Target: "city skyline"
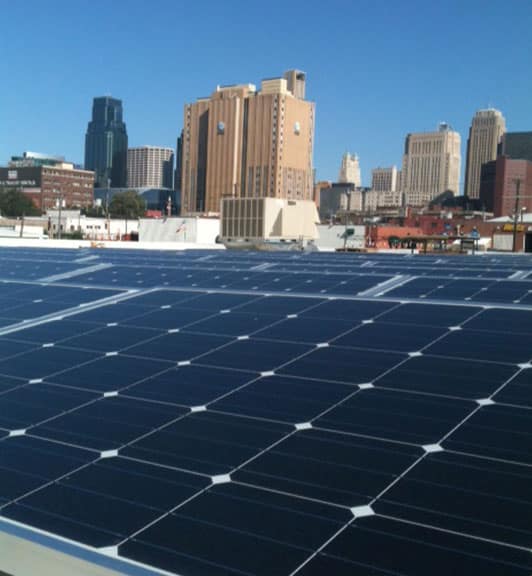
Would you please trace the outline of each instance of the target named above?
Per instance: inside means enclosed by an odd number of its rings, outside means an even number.
[[[182,105],[209,94],[216,84],[258,82],[285,69],[299,68],[307,72],[307,99],[316,103],[315,164],[317,179],[335,180],[341,155],[347,149],[359,151],[364,184],[368,186],[372,167],[400,165],[405,134],[431,130],[440,121],[447,121],[462,137],[462,159],[466,158],[465,144],[471,119],[477,110],[493,106],[504,113],[509,131],[532,130],[531,80],[524,72],[532,46],[527,30],[532,18],[528,3],[517,0],[509,6],[473,1],[465,6],[456,1],[437,7],[413,0],[399,7],[381,1],[372,6],[337,1],[326,7],[315,6],[303,11],[301,1],[282,6],[286,21],[295,23],[287,36],[285,26],[275,26],[278,10],[250,9],[246,16],[242,2],[233,2],[230,22],[223,6],[207,2],[208,11],[179,3],[157,0],[154,10],[146,11],[143,2],[128,2],[128,17],[119,28],[112,23],[123,12],[121,4],[111,5],[105,21],[93,19],[104,3],[76,0],[81,10],[73,11],[69,2],[54,0],[46,6],[31,0],[22,7],[10,3],[3,11],[11,24],[4,39],[11,89],[0,97],[0,123],[4,128],[0,144],[0,163],[6,163],[11,155],[29,148],[62,155],[75,162],[83,163],[83,136],[92,97],[108,93],[124,101],[131,147],[149,144],[173,147],[182,127]],[[240,31],[260,16],[263,25],[243,52]],[[491,28],[502,19],[513,32],[492,47]],[[40,60],[59,59],[56,67],[41,66],[32,55],[38,47]],[[169,66],[168,59],[154,58],[166,47],[174,55],[175,67]],[[85,18],[99,22],[95,30],[82,24]],[[32,79],[40,88],[32,90],[27,70],[33,71]],[[136,47],[139,31],[147,38]],[[347,34],[356,20],[356,35]],[[201,22],[202,35],[193,33]],[[459,190],[463,190],[464,166]],[[489,40],[492,52],[484,50]],[[109,36],[109,43],[97,39]]]

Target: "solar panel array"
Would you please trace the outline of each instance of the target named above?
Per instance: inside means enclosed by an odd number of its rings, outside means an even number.
[[[114,561],[122,572],[142,565],[148,571],[195,576],[292,575],[531,575],[532,555],[532,259],[522,256],[447,257],[390,255],[241,253],[220,251],[165,252],[1,249],[0,268],[0,529],[13,524],[70,541]]]

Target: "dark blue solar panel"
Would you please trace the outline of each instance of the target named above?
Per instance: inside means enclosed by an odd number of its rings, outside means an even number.
[[[118,546],[119,556],[179,574],[219,576],[357,574],[417,576],[458,574],[523,575],[531,573],[530,484],[531,389],[530,281],[522,278],[532,271],[530,258],[496,254],[467,256],[336,253],[271,253],[216,251],[50,250],[5,248],[0,255],[0,267],[12,281],[0,284],[0,516],[95,547]],[[75,269],[72,278],[39,280]],[[91,270],[94,264],[109,264],[108,269]],[[117,304],[94,303],[106,297]]]

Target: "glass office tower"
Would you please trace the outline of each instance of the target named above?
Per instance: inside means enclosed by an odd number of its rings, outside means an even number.
[[[122,101],[108,96],[94,98],[92,110],[92,120],[89,122],[85,140],[85,169],[95,171],[95,187],[123,187],[127,187],[127,160],[128,140],[126,126],[122,117]]]

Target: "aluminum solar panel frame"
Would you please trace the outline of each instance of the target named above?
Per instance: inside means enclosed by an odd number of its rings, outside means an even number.
[[[398,574],[404,576],[466,574],[529,576],[532,572],[532,493],[532,402],[531,287],[532,261],[528,257],[492,255],[444,257],[391,254],[279,253],[208,251],[38,250],[5,248],[0,257],[0,445],[0,545],[8,541],[11,555],[39,558],[43,568],[98,575],[279,576]]]

